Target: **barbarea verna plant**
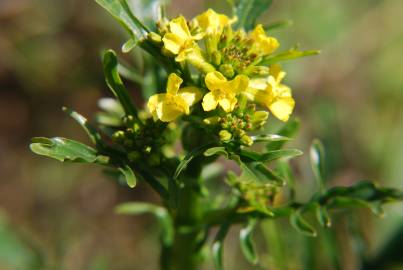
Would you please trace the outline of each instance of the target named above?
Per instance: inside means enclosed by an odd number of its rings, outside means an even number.
[[[35,153],[63,161],[100,164],[114,170],[125,179],[129,187],[134,188],[138,179],[150,185],[161,197],[161,206],[143,202],[129,202],[117,207],[119,213],[131,214],[154,213],[162,228],[161,239],[161,269],[188,270],[197,269],[213,228],[219,228],[212,243],[212,252],[217,269],[222,269],[223,242],[230,226],[241,223],[240,239],[241,249],[249,261],[254,264],[258,262],[252,238],[253,229],[260,220],[287,217],[296,229],[306,235],[315,236],[316,232],[303,215],[308,211],[316,213],[319,224],[325,227],[332,226],[328,210],[352,206],[367,207],[379,214],[383,203],[403,199],[403,194],[397,190],[377,187],[373,182],[364,181],[350,187],[326,188],[323,181],[323,150],[319,141],[313,142],[310,153],[313,170],[320,188],[308,202],[296,202],[294,196],[294,182],[288,160],[303,154],[299,150],[282,148],[298,128],[298,121],[290,118],[295,105],[291,89],[282,82],[286,74],[278,63],[282,61],[317,54],[317,51],[301,51],[295,48],[279,53],[279,41],[268,34],[263,25],[255,23],[257,17],[270,5],[271,1],[240,0],[232,2],[234,13],[231,18],[210,9],[190,20],[180,16],[170,19],[165,16],[163,6],[152,20],[143,14],[142,21],[134,15],[125,0],[95,0],[116,18],[130,34],[130,39],[121,48],[126,53],[137,47],[144,51],[144,70],[141,75],[119,64],[114,50],[107,50],[103,56],[103,65],[106,82],[116,99],[101,99],[99,105],[102,110],[97,116],[97,128],[93,127],[84,117],[72,110],[65,108],[66,112],[83,127],[93,142],[94,148],[66,138],[34,138],[30,147]],[[240,173],[226,172],[225,182],[230,192],[209,190],[207,183],[214,173],[218,156],[235,162],[240,167]],[[119,75],[141,84],[146,101],[144,107],[136,108]],[[265,134],[263,128],[270,118],[269,114],[286,123],[276,134]],[[179,142],[182,150],[178,153]]]

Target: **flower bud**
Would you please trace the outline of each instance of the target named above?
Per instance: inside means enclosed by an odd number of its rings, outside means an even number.
[[[268,112],[264,111],[255,111],[252,118],[252,122],[253,128],[259,128],[263,126],[266,122],[268,118],[269,114]]]
[[[219,67],[219,71],[227,78],[230,79],[234,77],[235,73],[233,68],[232,65],[228,64],[224,64]]]
[[[125,133],[122,131],[115,131],[117,132],[113,133],[112,138],[113,141],[117,142],[121,141],[125,139]]]
[[[220,119],[220,117],[216,116],[212,117],[206,118],[202,121],[206,124],[209,125],[213,125],[218,124],[218,123]]]
[[[220,140],[224,142],[229,142],[227,141],[231,140],[232,136],[232,134],[226,130],[221,130],[219,133]]]
[[[217,51],[216,51],[212,53],[211,58],[213,64],[217,66],[221,64],[221,60],[222,58],[221,54]]]
[[[246,146],[251,146],[253,144],[253,140],[247,135],[246,134],[242,135],[240,139],[242,144],[244,144]]]
[[[162,37],[158,34],[154,32],[150,32],[149,34],[148,32],[147,39],[154,44],[158,45],[162,43]]]

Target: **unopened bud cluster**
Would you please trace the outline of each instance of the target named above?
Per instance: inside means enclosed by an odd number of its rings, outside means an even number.
[[[174,137],[171,130],[167,124],[160,122],[155,122],[151,119],[148,119],[143,122],[136,119],[130,115],[123,118],[124,125],[118,130],[113,133],[112,140],[116,143],[122,146],[126,153],[128,158],[132,163],[140,160],[147,163],[150,166],[159,166],[164,158],[162,150],[165,145],[170,144]]]

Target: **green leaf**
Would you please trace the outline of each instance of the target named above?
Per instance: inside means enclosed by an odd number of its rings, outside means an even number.
[[[247,226],[241,229],[239,237],[241,250],[248,261],[252,263],[252,264],[256,264],[258,262],[258,258],[252,236],[253,231],[257,223],[257,219],[249,219],[248,222]]]
[[[330,217],[326,208],[318,204],[315,205],[316,209],[316,216],[320,225],[323,227],[331,227],[332,222],[331,221]]]
[[[264,28],[267,32],[268,31],[278,30],[290,27],[293,25],[293,21],[289,20],[284,20],[280,21],[274,22],[268,25],[264,26]]]
[[[296,133],[298,129],[300,124],[298,119],[290,119],[290,120],[286,122],[282,128],[278,131],[275,133],[281,136],[292,138]],[[283,141],[275,141],[271,142],[266,145],[266,149],[269,151],[276,150],[280,149],[287,141],[281,140]]]
[[[129,6],[125,0],[94,0],[112,15],[129,33],[132,37],[132,39],[137,40],[144,36],[144,32],[149,32],[149,30],[139,21],[137,17],[135,17],[131,11]]]
[[[212,144],[206,144],[195,149],[188,153],[180,162],[175,171],[173,178],[176,179],[178,178],[182,171],[186,169],[188,165],[194,158],[202,155]]]
[[[131,166],[125,165],[120,167],[117,169],[121,172],[125,179],[127,184],[130,188],[134,188],[136,185],[136,181],[137,183],[136,177],[134,173],[130,167]]]
[[[38,137],[32,139],[32,143],[30,145],[30,149],[35,153],[39,155],[45,156],[56,159],[63,162],[66,161],[91,163],[108,164],[109,158],[105,156],[97,155],[97,151],[93,148],[79,142],[72,140],[59,137],[51,138]]]
[[[132,81],[139,84],[143,84],[144,82],[143,76],[135,72],[129,68],[120,63],[118,65],[118,71],[119,73],[122,77]]]
[[[220,228],[217,234],[215,239],[212,244],[212,254],[214,263],[216,270],[223,270],[223,250],[224,240],[227,234],[229,229],[229,225],[228,223],[224,223]]]
[[[103,58],[103,63],[104,73],[107,85],[121,104],[126,114],[136,116],[136,109],[131,101],[129,94],[122,81],[119,75],[118,70],[118,61],[115,53],[113,50],[109,50],[104,53]]]
[[[238,0],[235,10],[235,14],[238,19],[236,26],[238,28],[243,28],[247,31],[251,30],[255,25],[258,18],[261,14],[269,8],[272,3],[272,0]]]
[[[245,179],[250,181],[250,180],[258,182],[270,182],[275,185],[282,186],[286,185],[285,184],[285,180],[275,173],[269,169],[263,164],[258,162],[242,162],[241,161],[240,166],[243,172],[241,176],[241,178],[245,178]]]
[[[162,229],[161,236],[162,241],[165,246],[171,246],[173,241],[174,235],[174,228],[172,218],[168,212],[165,208],[148,203],[138,202],[130,202],[121,204],[116,207],[116,212],[120,214],[132,215],[136,215],[148,213],[153,214],[157,219]]]
[[[65,112],[77,122],[85,131],[93,143],[98,146],[103,146],[103,142],[101,136],[96,130],[95,128],[88,123],[87,119],[80,114],[68,108],[64,107],[63,106],[63,111]]]
[[[253,160],[253,161],[264,162],[270,162],[281,158],[284,159],[288,159],[293,158],[299,156],[303,154],[303,152],[297,149],[283,149],[281,150],[276,150],[261,154],[259,153],[242,150],[241,151],[240,155],[243,157],[247,157]]]
[[[310,148],[310,154],[311,166],[318,184],[321,191],[323,191],[324,187],[325,179],[325,168],[324,164],[325,158],[324,148],[322,144],[319,140],[315,139],[312,144]]]
[[[290,138],[283,136],[275,134],[263,134],[265,135],[261,135],[251,136],[251,140],[252,139],[254,143],[265,142],[279,142],[292,140]]]
[[[206,156],[221,155],[226,156],[228,159],[228,152],[227,152],[225,147],[213,147],[204,151],[204,156]]]
[[[281,61],[291,60],[308,56],[316,55],[320,53],[320,51],[318,50],[312,50],[300,51],[296,49],[290,49],[290,50],[283,52],[275,54],[273,54],[264,58],[263,59],[258,65],[271,65],[277,63]]]
[[[317,235],[316,230],[302,217],[300,209],[295,211],[294,210],[290,216],[290,222],[293,227],[299,232],[307,236],[314,237],[318,236]]]
[[[133,38],[131,38],[128,40],[123,44],[121,49],[123,53],[128,53],[132,50],[137,46],[137,40]]]

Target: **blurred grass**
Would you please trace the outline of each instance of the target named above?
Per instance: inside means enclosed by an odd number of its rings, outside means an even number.
[[[0,207],[2,214],[0,229],[0,269],[157,269],[158,244],[152,219],[121,217],[113,214],[113,206],[118,202],[135,198],[139,200],[156,199],[148,189],[140,187],[131,193],[109,181],[98,169],[84,166],[64,166],[54,161],[38,158],[30,153],[27,146],[30,137],[40,135],[59,135],[85,140],[79,128],[61,113],[62,104],[74,108],[88,116],[94,114],[97,98],[108,94],[104,85],[99,55],[102,49],[111,47],[118,50],[125,36],[118,25],[92,1],[4,0],[0,2],[0,177]],[[306,152],[312,139],[317,136],[324,142],[328,155],[329,185],[349,185],[355,180],[369,177],[385,185],[403,188],[403,105],[403,63],[401,59],[403,44],[403,30],[401,23],[402,0],[333,1],[329,0],[274,1],[271,11],[260,19],[264,24],[291,19],[294,26],[273,33],[281,42],[284,49],[299,42],[303,49],[322,49],[322,55],[285,64],[285,68],[288,72],[287,83],[292,86],[297,103],[296,113],[301,119],[302,129],[295,144]],[[387,208],[387,218],[379,219],[360,211],[346,217],[334,215],[335,229],[314,240],[309,240],[296,234],[280,221],[278,230],[270,232],[270,226],[262,228],[266,240],[284,237],[283,247],[260,240],[265,265],[273,265],[274,254],[283,252],[288,261],[287,269],[302,269],[302,257],[315,269],[361,269],[361,254],[373,259],[402,227],[403,210],[401,205],[395,205]],[[169,12],[173,16],[179,13],[192,16],[210,6],[228,14],[228,6],[222,1],[174,0]],[[308,159],[305,155],[295,165],[299,176],[300,199],[308,198],[314,185]],[[234,237],[227,241],[225,258],[228,269],[252,269],[241,257]],[[129,84],[137,97],[136,85]],[[327,237],[338,241],[326,241]],[[319,252],[310,255],[309,250]]]

